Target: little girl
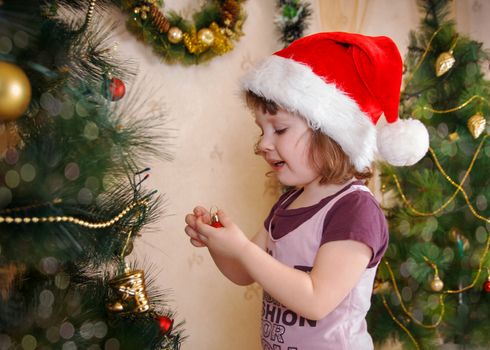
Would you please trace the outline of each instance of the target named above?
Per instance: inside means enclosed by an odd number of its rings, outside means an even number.
[[[255,149],[270,166],[281,184],[295,188],[283,194],[272,208],[261,229],[251,241],[223,211],[217,211],[221,227],[211,226],[210,212],[200,206],[186,216],[186,232],[195,247],[207,247],[217,266],[226,277],[240,286],[258,282],[264,289],[262,316],[262,345],[264,350],[312,350],[373,349],[373,343],[367,331],[365,316],[368,311],[376,269],[387,247],[388,235],[386,220],[377,202],[364,183],[372,175],[370,167],[377,149],[385,160],[394,165],[411,165],[426,153],[428,146],[428,134],[424,126],[416,120],[399,120],[397,115],[403,62],[395,45],[388,37],[371,37],[347,33],[320,33],[297,40],[288,47],[274,54],[245,76],[242,85],[247,104],[253,111],[262,135]],[[376,134],[375,126],[382,113],[388,123]]]

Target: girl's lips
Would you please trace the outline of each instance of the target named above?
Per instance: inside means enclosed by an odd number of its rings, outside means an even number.
[[[282,168],[285,164],[285,162],[283,161],[269,161],[270,166],[275,170],[278,170]]]

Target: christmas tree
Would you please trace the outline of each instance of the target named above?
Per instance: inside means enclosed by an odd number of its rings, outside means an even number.
[[[450,0],[425,0],[417,2],[424,15],[418,32],[412,32],[405,62],[406,69],[400,104],[400,116],[420,119],[427,127],[430,135],[430,149],[424,159],[413,167],[395,168],[383,165],[381,169],[383,204],[387,209],[390,231],[390,244],[384,259],[380,265],[374,289],[373,305],[368,320],[375,342],[382,343],[389,339],[398,339],[406,349],[434,349],[445,343],[459,344],[460,348],[477,347],[489,348],[490,342],[490,324],[487,317],[490,312],[489,237],[490,210],[487,203],[490,198],[488,169],[490,165],[490,148],[486,118],[490,111],[490,82],[485,79],[483,67],[488,67],[489,59],[481,44],[457,32],[455,23],[448,19],[451,4]]]
[[[92,2],[18,1],[0,1],[0,349],[178,349],[182,340],[180,325],[174,325],[174,314],[166,304],[165,294],[157,289],[143,267],[128,258],[135,240],[144,226],[158,217],[159,196],[142,186],[149,172],[144,163],[149,156],[166,157],[166,139],[160,136],[164,131],[161,112],[154,109],[149,113],[135,91],[127,97],[125,83],[133,77],[130,63],[117,58],[111,35],[115,25],[94,17],[105,8]]]

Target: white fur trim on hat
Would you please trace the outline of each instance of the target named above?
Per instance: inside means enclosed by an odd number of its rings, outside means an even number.
[[[305,118],[311,128],[319,130],[336,141],[350,158],[357,171],[363,171],[372,164],[376,150],[376,129],[370,118],[362,112],[355,101],[345,93],[337,88],[335,84],[325,82],[322,78],[314,73],[310,67],[292,60],[273,55],[264,61],[244,76],[241,86],[244,91],[248,90],[262,97],[275,102],[283,108],[291,112],[296,112]]]
[[[398,166],[406,166],[413,165],[425,155],[429,146],[429,134],[423,123],[415,119],[398,119],[396,122],[385,125],[378,130],[377,144],[380,155],[384,160],[393,165]]]

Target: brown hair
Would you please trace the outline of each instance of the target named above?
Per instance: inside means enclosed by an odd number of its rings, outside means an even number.
[[[337,142],[319,130],[312,130],[310,137],[310,149],[309,154],[310,160],[316,167],[321,176],[320,184],[325,184],[330,183],[337,184],[341,184],[354,177],[361,180],[367,180],[373,176],[371,169],[367,168],[361,172],[357,171],[351,161],[350,157],[345,153]],[[273,101],[269,100],[250,91],[246,91],[246,100],[247,106],[253,110],[260,110],[271,115],[275,115],[282,107]],[[257,150],[258,142],[255,146],[255,153],[260,154]]]

